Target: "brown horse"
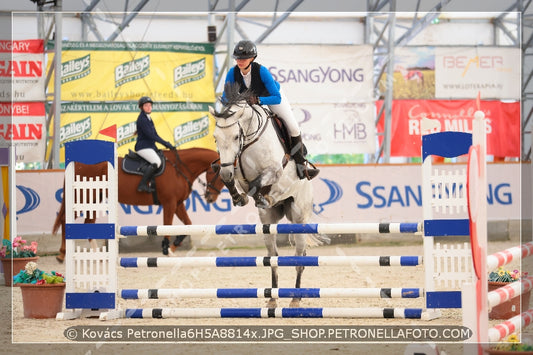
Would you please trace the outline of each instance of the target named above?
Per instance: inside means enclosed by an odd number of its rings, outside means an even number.
[[[163,207],[163,222],[166,226],[172,224],[174,213],[185,225],[191,225],[192,223],[186,211],[184,203],[192,191],[192,184],[202,173],[206,172],[206,189],[204,197],[208,203],[214,202],[218,197],[224,185],[218,174],[213,171],[210,164],[219,158],[218,153],[212,150],[201,148],[191,148],[179,150],[167,150],[163,151],[166,163],[165,171],[155,178],[157,196],[160,203]],[[136,191],[142,176],[125,173],[122,169],[123,157],[118,157],[118,199],[120,203],[135,205],[152,205],[156,204],[151,193]],[[75,175],[93,177],[107,175],[107,162],[91,165],[87,165],[80,163],[75,164]],[[56,257],[58,261],[63,262],[65,255],[65,203],[63,198],[53,228],[53,233],[56,234],[60,226],[62,227],[62,243],[59,251],[60,255]],[[170,236],[165,236],[162,243],[163,254],[168,255]],[[172,253],[186,236],[176,236],[176,240],[170,247]],[[86,218],[84,223],[94,223],[96,219]]]

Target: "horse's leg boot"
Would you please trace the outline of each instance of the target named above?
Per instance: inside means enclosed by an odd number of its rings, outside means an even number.
[[[166,237],[165,236],[162,240],[162,254],[164,255],[168,255],[169,253],[169,249],[170,243],[168,238]]]
[[[157,164],[150,164],[144,172],[144,174],[137,188],[138,193],[139,192],[153,192],[152,188],[148,186],[148,183],[153,175],[157,168]]]
[[[317,176],[320,170],[315,168],[308,167],[306,158],[304,156],[304,146],[302,142],[301,135],[295,137],[291,137],[291,149],[290,153],[295,161],[297,170],[298,177],[301,179],[308,178],[306,179],[310,180]]]

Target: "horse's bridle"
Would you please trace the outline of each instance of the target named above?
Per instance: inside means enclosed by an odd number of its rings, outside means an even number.
[[[241,156],[245,149],[257,142],[261,136],[265,131],[269,120],[271,116],[267,109],[261,106],[261,108],[266,112],[266,118],[265,122],[261,122],[259,112],[252,106],[250,106],[254,112],[254,113],[258,115],[258,125],[257,130],[247,135],[256,137],[246,145],[245,142],[246,135],[242,126],[239,119],[232,123],[224,126],[219,124],[218,119],[216,122],[216,126],[222,129],[231,127],[237,124],[239,128],[239,148],[236,154],[234,161],[230,162],[220,163],[220,167],[235,166],[237,161]],[[236,113],[234,112],[229,115],[231,116]],[[244,177],[244,173],[241,171],[243,174]]]
[[[192,191],[192,186],[193,184],[184,172],[178,167],[177,162],[181,163],[192,177],[192,173],[186,164],[184,164],[179,155],[177,149],[173,149],[174,154],[176,158],[176,164],[168,159],[164,159],[167,161],[173,166],[177,174],[183,176],[187,183],[190,190]],[[207,195],[208,187],[214,190],[219,194],[222,192],[214,186],[214,182],[218,176],[218,172],[211,181],[205,183],[198,178],[199,183],[205,188],[204,197]]]
[[[220,167],[234,166],[236,163],[237,159],[240,155],[242,151],[244,144],[244,131],[238,119],[236,121],[228,125],[223,126],[219,125],[218,121],[215,123],[216,127],[223,129],[231,127],[237,124],[239,128],[239,148],[236,154],[235,158],[233,162],[220,163]]]

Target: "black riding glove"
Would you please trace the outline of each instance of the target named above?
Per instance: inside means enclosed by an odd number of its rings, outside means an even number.
[[[247,103],[250,105],[260,104],[259,103],[259,98],[256,96],[251,96],[247,99]]]

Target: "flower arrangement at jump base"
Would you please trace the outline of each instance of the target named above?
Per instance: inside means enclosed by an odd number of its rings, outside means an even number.
[[[22,258],[35,257],[37,253],[37,247],[38,243],[34,241],[27,245],[27,241],[18,236],[14,238],[13,243],[12,243],[7,239],[3,239],[2,243],[2,247],[0,250],[0,257],[5,258]]]
[[[14,283],[31,284],[41,285],[46,284],[54,284],[63,283],[64,279],[63,275],[52,270],[51,273],[47,273],[40,270],[35,262],[28,262],[25,267],[25,269],[20,271],[14,278]]]
[[[490,354],[498,354],[519,352],[524,353],[529,352],[529,353],[533,352],[533,346],[528,344],[532,342],[529,340],[525,340],[525,339],[521,342],[517,334],[512,334],[507,337],[505,341],[500,343],[495,346],[490,348],[487,352]]]
[[[519,314],[528,309],[530,296],[530,291],[526,291],[520,296],[512,298],[505,302],[495,306],[489,311],[489,319],[508,319]],[[488,292],[494,291],[509,284],[521,280],[519,279],[524,278],[529,274],[526,272],[522,273],[518,270],[514,270],[510,271],[500,266],[497,270],[489,273],[488,278]]]
[[[65,288],[64,276],[54,271],[47,273],[40,270],[35,262],[27,262],[25,269],[20,271],[14,278],[15,284],[20,287],[21,291],[25,318],[55,318],[57,314],[62,311]]]
[[[30,244],[20,236],[16,236],[12,242],[7,239],[2,239],[2,246],[0,250],[0,258],[2,265],[4,274],[5,284],[7,286],[11,286],[12,284],[13,275],[16,274],[25,267],[26,263],[38,260],[37,251],[37,242],[31,242]]]
[[[489,276],[488,281],[491,282],[503,282],[505,283],[517,281],[522,278],[527,276],[528,274],[527,272],[521,273],[517,270],[509,271],[500,266],[497,270],[490,273]]]

